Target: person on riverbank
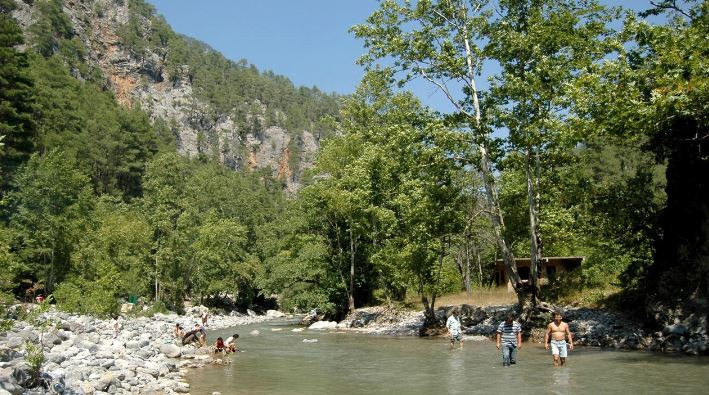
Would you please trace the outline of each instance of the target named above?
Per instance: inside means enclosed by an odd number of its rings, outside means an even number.
[[[448,330],[450,338],[450,349],[453,349],[456,341],[460,342],[460,349],[463,349],[463,341],[461,331],[461,324],[460,320],[458,316],[458,310],[454,309],[448,319],[446,323],[446,327]]]
[[[114,339],[118,337],[120,331],[121,325],[121,324],[119,321],[119,316],[114,314],[113,317],[114,335],[113,337]]]
[[[207,327],[208,315],[208,310],[205,310],[202,314],[201,318],[203,327]]]
[[[175,326],[174,332],[175,338],[177,338],[178,339],[183,337],[185,333],[182,327],[179,323],[176,323]]]
[[[182,341],[182,345],[187,345],[193,343],[198,343],[203,348],[206,344],[206,331],[199,324],[195,324],[194,329],[188,332],[183,336]]]
[[[505,321],[501,322],[497,329],[496,342],[496,348],[502,350],[503,366],[508,366],[516,364],[517,350],[521,350],[522,346],[521,326],[518,322],[514,320],[514,314],[508,313]]]
[[[544,341],[546,350],[548,350],[551,344],[553,359],[553,366],[564,366],[567,356],[567,343],[566,339],[568,339],[568,350],[573,350],[573,342],[571,333],[568,324],[562,321],[562,315],[560,311],[554,311],[554,320],[548,325]]]
[[[214,345],[214,353],[221,353],[225,354],[227,352],[227,348],[222,337],[218,337]]]
[[[232,353],[236,352],[240,352],[236,344],[236,338],[237,340],[240,336],[236,333],[229,337],[228,337],[225,343],[228,352],[232,352]]]
[[[197,336],[201,347],[205,347],[207,343],[205,326],[201,326],[197,323],[195,326],[198,331]]]

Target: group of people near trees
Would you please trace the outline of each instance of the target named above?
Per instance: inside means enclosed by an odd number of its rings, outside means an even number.
[[[573,350],[573,337],[568,324],[562,321],[562,315],[560,311],[555,311],[553,315],[553,321],[548,324],[544,339],[545,349],[548,350],[551,346],[554,366],[564,366],[568,354],[568,350]],[[496,331],[496,346],[502,353],[503,366],[507,367],[516,364],[517,356],[517,350],[522,348],[522,329],[520,323],[515,320],[514,314],[508,313],[505,320],[500,323]],[[456,341],[460,343],[460,348],[463,348],[462,326],[459,316],[458,310],[454,309],[446,323],[450,340],[450,348],[453,349]]]

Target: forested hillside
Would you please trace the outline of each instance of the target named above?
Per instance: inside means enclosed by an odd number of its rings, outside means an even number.
[[[154,123],[163,125],[167,133],[172,134],[179,152],[188,156],[215,159],[234,169],[268,169],[293,191],[298,187],[304,169],[310,167],[319,143],[333,129],[320,122],[325,115],[336,116],[338,97],[312,88],[296,87],[285,77],[269,72],[262,72],[245,60],[233,62],[199,41],[176,34],[151,5],[141,0],[119,1],[106,0],[90,1],[48,1],[24,2],[17,0],[14,15],[20,23],[30,47],[45,58],[57,56],[63,60],[72,76],[80,80],[87,80],[113,92],[118,102],[125,107],[139,108],[146,112]]]
[[[383,2],[369,18],[351,30],[365,45],[360,63],[369,71],[352,96],[339,97],[308,88],[296,88],[284,77],[259,72],[245,61],[234,63],[199,42],[175,34],[153,8],[141,1],[2,1],[1,63],[2,207],[0,287],[18,299],[50,292],[64,309],[99,314],[115,312],[118,302],[134,294],[180,312],[186,297],[217,304],[227,295],[242,309],[274,296],[285,311],[317,309],[336,318],[364,305],[421,302],[430,324],[434,324],[440,295],[494,285],[496,260],[503,265],[524,311],[556,301],[623,308],[661,324],[705,314],[709,293],[707,179],[707,2],[690,2],[686,10],[666,1],[641,14],[603,6],[595,1],[502,1],[476,8],[461,0],[451,9],[449,1]],[[454,110],[447,114],[430,110],[405,88],[414,77],[426,81],[449,97]],[[581,269],[554,277],[542,288],[538,278],[546,256],[584,256]],[[514,258],[531,258],[530,274],[522,276]],[[483,72],[492,74],[489,89],[479,90],[477,82]],[[644,17],[664,14],[665,24],[650,24]]]

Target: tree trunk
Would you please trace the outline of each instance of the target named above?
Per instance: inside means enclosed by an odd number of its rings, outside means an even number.
[[[473,252],[475,255],[476,263],[477,263],[479,282],[479,286],[481,286],[482,288],[483,283],[482,262],[480,250],[476,242],[474,240],[472,243]]]
[[[159,292],[158,277],[158,257],[157,252],[156,250],[155,261],[155,300],[156,302],[159,301],[159,295],[158,290]]]
[[[465,238],[465,256],[466,260],[465,265],[465,277],[464,275],[466,294],[471,296],[472,291],[471,280],[471,276],[470,253],[470,247],[469,249],[470,241],[470,234],[466,231]]]
[[[349,231],[350,235],[350,274],[349,285],[348,306],[348,310],[351,312],[355,310],[354,288],[355,268],[355,263],[356,243],[353,236],[352,225],[350,222],[350,227]]]
[[[473,65],[473,60],[467,25],[464,20],[462,24],[462,33],[466,55],[467,75],[469,88],[470,88],[473,101],[474,113],[474,129],[481,135],[478,144],[478,149],[480,153],[480,171],[484,184],[487,206],[495,237],[499,249],[502,255],[508,277],[512,282],[515,292],[521,287],[521,281],[517,269],[515,259],[504,238],[504,223],[494,182],[494,178],[491,166],[488,149],[489,139],[485,131],[481,131],[481,114],[475,80],[475,73]],[[462,10],[466,16],[467,11],[462,3],[461,6]]]
[[[537,205],[538,191],[535,192],[535,182],[531,167],[531,154],[529,145],[525,152],[525,169],[527,181],[528,200],[530,224],[530,277],[529,281],[531,296],[533,305],[537,305],[540,288],[539,285],[539,272],[541,256],[541,246],[539,232],[539,227]]]

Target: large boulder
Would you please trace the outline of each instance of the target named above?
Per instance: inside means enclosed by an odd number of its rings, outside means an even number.
[[[18,333],[20,337],[26,341],[30,341],[30,342],[34,343],[38,342],[39,338],[39,336],[34,331],[28,330],[23,330]]]
[[[331,321],[319,321],[310,325],[308,329],[313,329],[317,330],[326,329],[336,329],[337,325],[337,322]]]
[[[32,368],[29,364],[25,362],[18,363],[20,364],[15,365],[12,373],[12,377],[15,383],[23,387],[28,387],[33,382],[34,376],[34,372]]]
[[[267,317],[274,318],[281,318],[286,316],[285,314],[277,310],[267,310],[266,315]]]
[[[177,358],[181,356],[181,348],[174,344],[162,344],[160,347],[160,352],[170,358]]]
[[[9,362],[22,356],[22,354],[18,351],[14,349],[5,347],[0,347],[0,362]]]
[[[6,344],[9,347],[15,349],[20,348],[24,343],[24,341],[22,337],[18,336],[10,336]]]

